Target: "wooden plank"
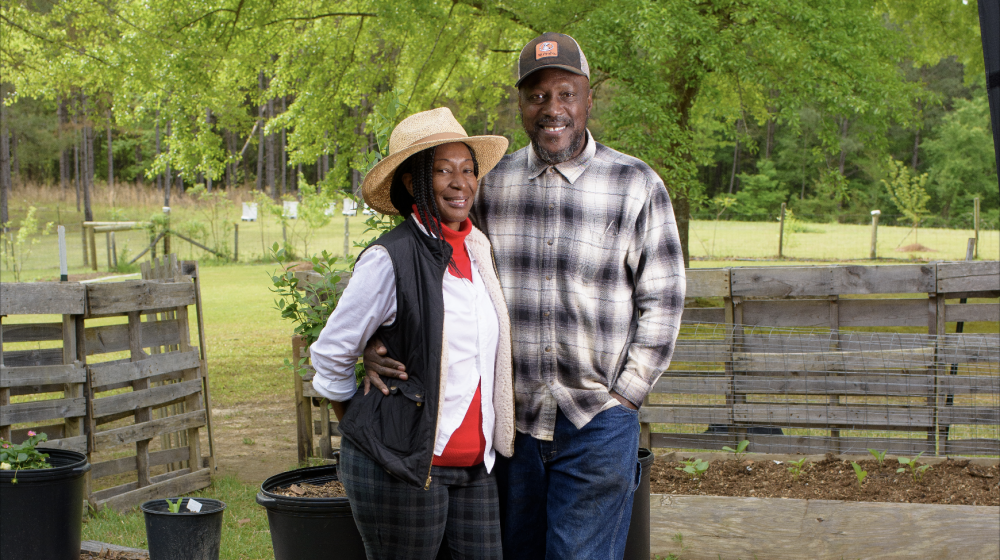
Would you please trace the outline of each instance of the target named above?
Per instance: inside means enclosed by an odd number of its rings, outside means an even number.
[[[732,413],[734,422],[771,426],[824,427],[841,427],[902,430],[914,430],[933,426],[933,407],[921,406],[908,407],[902,406],[865,406],[861,405],[847,406],[831,406],[825,403],[807,404],[761,403],[735,404]]]
[[[189,282],[157,282],[138,280],[101,284],[87,284],[87,315],[100,315],[124,313],[190,305],[195,303],[194,285]]]
[[[945,305],[945,321],[950,322],[991,322],[995,323],[1000,322],[1000,304],[992,303],[982,303],[978,304],[967,304]]]
[[[3,281],[0,285],[0,315],[31,314],[54,314],[58,315],[73,314],[84,314],[86,307],[86,297],[85,286],[79,283],[61,282],[13,283]]]
[[[733,369],[742,373],[779,372],[824,372],[828,371],[867,372],[875,369],[896,370],[921,369],[935,362],[934,348],[873,351],[869,352],[833,352],[799,353],[755,353],[733,352]],[[958,364],[969,360],[969,356],[956,354],[954,358]]]
[[[729,269],[688,269],[685,271],[686,279],[686,298],[705,297],[730,297],[730,273]]]
[[[23,387],[43,385],[53,385],[73,383],[83,383],[86,378],[86,369],[79,363],[62,365],[23,367],[14,367],[0,366],[0,387]]]
[[[81,541],[81,551],[89,554],[90,556],[100,558],[104,557],[125,560],[148,560],[149,554],[147,550],[127,547],[90,540]]]
[[[743,317],[742,324],[748,326],[795,327],[827,327],[829,322],[829,303],[827,299],[819,300],[758,301],[744,301],[741,305]]]
[[[125,444],[143,440],[148,440],[157,435],[181,430],[200,427],[205,425],[205,414],[204,410],[200,410],[149,421],[141,424],[123,427],[96,433],[95,438],[98,448]]]
[[[0,325],[0,329],[2,329],[2,339],[5,344],[17,342],[29,342],[62,340],[62,323],[35,323],[33,324],[10,324]]]
[[[951,406],[941,407],[938,412],[939,423],[949,425],[961,424],[970,425],[1000,425],[1000,410],[994,406]]]
[[[976,438],[978,439],[964,439],[960,440],[948,439],[945,453],[950,456],[981,455],[1000,455],[1000,440],[994,439]]]
[[[49,440],[44,443],[44,447],[49,448],[55,448],[69,450],[79,452],[84,454],[88,453],[87,444],[87,436],[81,435],[82,436],[77,436],[53,440]]]
[[[136,456],[129,456],[121,458],[105,461],[93,464],[90,476],[93,478],[97,478],[119,474],[136,470]],[[189,456],[188,449],[184,447],[179,448],[150,452],[149,457],[149,462],[150,466],[154,466],[188,460]]]
[[[207,487],[211,484],[210,469],[205,468],[165,480],[161,479],[166,475],[152,478],[158,481],[148,486],[120,494],[97,502],[98,508],[107,507],[121,511],[127,510],[148,500],[182,495]],[[171,476],[175,473],[166,473]]]
[[[8,351],[3,351],[3,362],[5,366],[12,367],[28,367],[49,366],[62,364],[63,354],[62,348],[54,348],[50,349],[39,349]]]
[[[732,424],[732,411],[726,407],[650,405],[641,407],[639,411],[640,422],[651,423],[690,424]]]
[[[129,349],[128,324],[118,324],[87,328],[85,334],[88,355],[125,351]],[[175,320],[163,320],[142,323],[142,343],[144,348],[150,348],[178,344],[179,340],[179,326]]]
[[[841,327],[896,326],[925,326],[927,322],[927,307],[926,299],[842,299],[838,301]]]
[[[73,417],[81,417],[85,415],[86,407],[86,402],[84,398],[70,398],[9,404],[0,409],[0,425],[7,426],[18,423],[34,423],[58,418]]]
[[[728,350],[729,348],[725,341],[719,341],[715,343],[706,342],[702,343],[686,340],[679,340],[675,346],[672,362],[725,362],[731,360],[731,354]]]
[[[711,496],[653,495],[650,500],[651,553],[662,555],[681,552],[672,537],[678,533],[683,534],[684,560],[715,560],[719,558],[814,559],[852,559],[919,558],[929,560],[984,559],[1000,557],[1000,509],[993,507],[931,504],[901,504],[870,502],[848,502],[821,500],[738,498]]]
[[[652,388],[651,393],[684,394],[699,394],[724,395],[732,390],[730,379],[724,376],[669,376],[663,375]]]
[[[45,433],[49,440],[59,439],[65,437],[65,423],[59,423],[40,426],[34,426],[30,428],[24,428],[12,430],[11,435],[11,441],[15,443],[20,443],[24,441],[30,436],[26,435],[28,431],[34,431],[38,433]]]
[[[721,323],[725,322],[725,308],[684,308],[682,316],[682,323]]]
[[[154,407],[200,392],[202,388],[201,380],[191,380],[152,387],[148,389],[138,390],[128,393],[124,393],[95,399],[93,406],[95,416],[100,417],[126,411],[134,411],[141,408]]]
[[[903,293],[926,293],[934,291],[935,275],[934,266],[929,264],[920,264],[916,265],[903,265],[871,266],[853,265],[833,267],[832,272],[834,291],[836,295]]]
[[[937,263],[937,293],[965,292],[991,292],[1000,290],[1000,261],[976,261],[972,262]]]
[[[94,365],[88,366],[90,371],[93,385],[97,387],[118,383],[129,382],[177,371],[182,371],[199,367],[200,363],[197,350],[183,352],[172,352],[153,355],[137,362],[121,362],[108,365]]]
[[[917,439],[899,437],[885,438],[841,437],[835,439],[829,436],[810,436],[764,435],[749,433],[744,438],[750,441],[746,451],[756,453],[823,454],[840,449],[845,453],[867,455],[869,448],[887,452],[892,455],[901,455],[912,456],[922,452],[932,455],[935,451],[933,443],[928,442],[925,438]],[[737,436],[734,429],[729,433],[699,433],[695,434],[655,433],[651,434],[651,443],[654,448],[697,449],[722,449],[725,445],[734,448],[737,443]]]
[[[950,394],[996,394],[1000,393],[1000,377],[996,376],[961,376],[957,375],[953,376],[943,376],[939,380],[942,392]]]
[[[339,430],[339,422],[332,420],[329,423],[329,436],[334,436],[339,437],[341,434]],[[313,423],[314,435],[322,435],[323,432],[322,427],[322,422],[318,420],[314,420]]]
[[[734,380],[734,391],[752,394],[802,394],[867,395],[872,396],[895,395],[913,395],[926,396],[934,393],[934,377],[930,375],[904,375],[891,374],[885,375],[833,376],[773,376],[755,377],[737,376]],[[962,381],[971,386],[972,382]]]

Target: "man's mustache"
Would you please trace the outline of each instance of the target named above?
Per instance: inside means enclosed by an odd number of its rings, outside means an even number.
[[[537,122],[536,125],[537,128],[548,127],[556,127],[561,126],[572,127],[573,123],[572,119],[555,119],[553,120],[546,120]]]

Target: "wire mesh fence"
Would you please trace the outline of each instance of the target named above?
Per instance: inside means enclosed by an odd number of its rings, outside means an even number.
[[[865,332],[807,328],[781,328],[712,323],[686,323],[681,330],[670,369],[658,381],[640,420],[651,424],[651,446],[690,449],[718,449],[748,438],[750,451],[780,453],[866,453],[869,448],[897,454],[976,455],[1000,455],[1000,334],[951,334],[941,335]]]

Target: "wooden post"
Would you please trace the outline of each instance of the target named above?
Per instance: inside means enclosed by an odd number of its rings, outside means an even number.
[[[73,364],[77,358],[77,350],[76,327],[73,315],[62,315],[62,322],[63,353],[62,364]],[[83,419],[79,417],[71,417],[65,419],[65,430],[64,437],[78,436],[83,434]],[[84,385],[79,383],[64,384],[64,398],[84,398]]]
[[[880,213],[880,210],[871,210],[872,222],[870,254],[870,259],[875,260],[877,257],[877,230]]]
[[[95,238],[96,234],[93,227],[87,227],[90,250],[91,268],[95,273],[98,269],[97,265],[96,246],[96,240]]]
[[[165,228],[163,240],[163,252],[164,256],[169,255],[171,247],[170,246],[170,207],[165,206],[163,209],[165,216]]]
[[[967,244],[967,248],[965,260],[968,261],[972,261],[975,257],[976,250],[977,246],[977,238],[969,238]]]
[[[117,271],[118,267],[117,248],[116,243],[115,232],[110,232],[111,255],[112,257],[113,269]]]
[[[975,247],[973,257],[974,259],[978,259],[978,250],[979,246],[978,242],[979,238],[980,220],[980,197],[974,197],[974,215]]]
[[[10,404],[10,389],[0,386],[0,406],[6,406]],[[10,426],[0,426],[0,439],[9,440],[11,439],[11,431]],[[0,348],[2,348],[3,342],[3,334],[2,321],[5,315],[0,315]],[[0,366],[3,366],[3,352],[0,352]]]
[[[779,259],[783,258],[783,237],[784,225],[786,209],[786,203],[783,202],[781,205],[781,211],[779,221],[779,238],[778,257]]]
[[[302,350],[306,348],[300,335],[292,336],[293,381],[294,385],[296,409],[297,444],[298,458],[299,463],[305,463],[312,453],[313,433],[311,406],[311,398],[303,395],[303,381],[299,367],[302,355]]]
[[[239,223],[234,223],[234,261],[237,262],[239,261]]]
[[[829,295],[830,306],[829,313],[829,322],[831,334],[831,351],[840,351],[839,316],[839,295]],[[830,444],[827,448],[827,452],[831,452],[839,454],[841,450],[840,430],[830,428]],[[840,395],[828,395],[828,402],[835,407],[840,405]]]
[[[105,232],[106,242],[107,264],[109,272],[112,269],[112,241],[111,237],[114,232]]]
[[[130,362],[138,362],[146,357],[142,343],[142,325],[139,311],[128,312],[128,332],[130,355]],[[136,463],[138,475],[137,484],[139,488],[150,485],[149,445],[150,439],[145,439],[136,442]],[[151,407],[144,407],[135,409],[134,421],[137,425],[152,420]],[[148,376],[131,383],[133,392],[151,388]]]
[[[344,241],[344,255],[346,259],[350,254],[350,245],[349,222],[349,216],[345,216]]]

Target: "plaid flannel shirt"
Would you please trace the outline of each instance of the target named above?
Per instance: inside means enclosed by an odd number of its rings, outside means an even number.
[[[516,429],[542,440],[552,439],[558,409],[577,427],[581,428],[600,412],[619,403],[608,392],[612,390],[639,406],[663,371],[668,367],[681,321],[686,284],[682,253],[671,203],[661,178],[645,163],[595,142],[588,130],[586,149],[577,158],[551,167],[539,160],[530,145],[506,157],[482,179],[472,215],[491,241],[512,324]]]

